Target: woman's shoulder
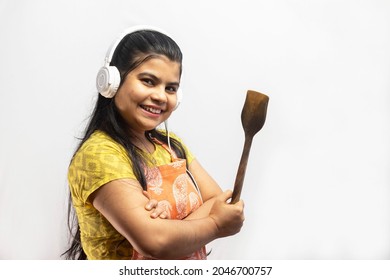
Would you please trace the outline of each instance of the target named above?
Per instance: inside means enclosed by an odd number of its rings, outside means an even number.
[[[85,142],[85,143],[89,144],[93,144],[110,143],[115,143],[115,142],[109,135],[104,132],[100,130],[95,130],[91,135]]]
[[[83,143],[78,152],[79,153],[92,153],[97,154],[114,153],[127,154],[123,146],[121,145],[106,133],[102,131],[98,130],[96,130],[96,131],[92,133],[90,137]]]

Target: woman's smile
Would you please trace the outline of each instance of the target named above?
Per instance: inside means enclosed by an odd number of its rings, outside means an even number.
[[[141,108],[149,113],[153,114],[151,115],[156,115],[156,116],[160,115],[163,111],[162,109],[155,106],[144,105],[140,105]]]

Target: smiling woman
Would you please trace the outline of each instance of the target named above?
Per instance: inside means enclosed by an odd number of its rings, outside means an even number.
[[[136,27],[128,30],[110,48],[103,67],[98,73],[97,84],[99,95],[94,111],[84,135],[70,163],[68,175],[70,191],[70,208],[76,216],[70,215],[69,221],[73,222],[73,237],[69,249],[64,253],[67,259],[206,259],[206,245],[215,239],[235,234],[240,231],[244,220],[242,200],[234,204],[228,204],[232,191],[222,192],[218,185],[202,167],[178,136],[155,129],[162,123],[166,121],[177,107],[180,100],[180,85],[182,54],[176,43],[161,31],[147,27]]]

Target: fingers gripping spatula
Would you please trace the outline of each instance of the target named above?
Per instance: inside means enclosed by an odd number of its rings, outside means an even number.
[[[267,109],[269,98],[268,96],[258,92],[250,90],[248,90],[245,102],[242,111],[241,116],[241,120],[245,135],[245,139],[244,146],[236,177],[232,198],[230,203],[235,203],[239,201],[243,185],[248,159],[253,138],[256,133],[261,130],[265,122],[266,118]]]

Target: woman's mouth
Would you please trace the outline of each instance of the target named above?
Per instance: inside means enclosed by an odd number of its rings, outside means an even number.
[[[160,114],[164,111],[162,109],[154,107],[144,105],[140,105],[141,108],[148,112],[155,114]]]

